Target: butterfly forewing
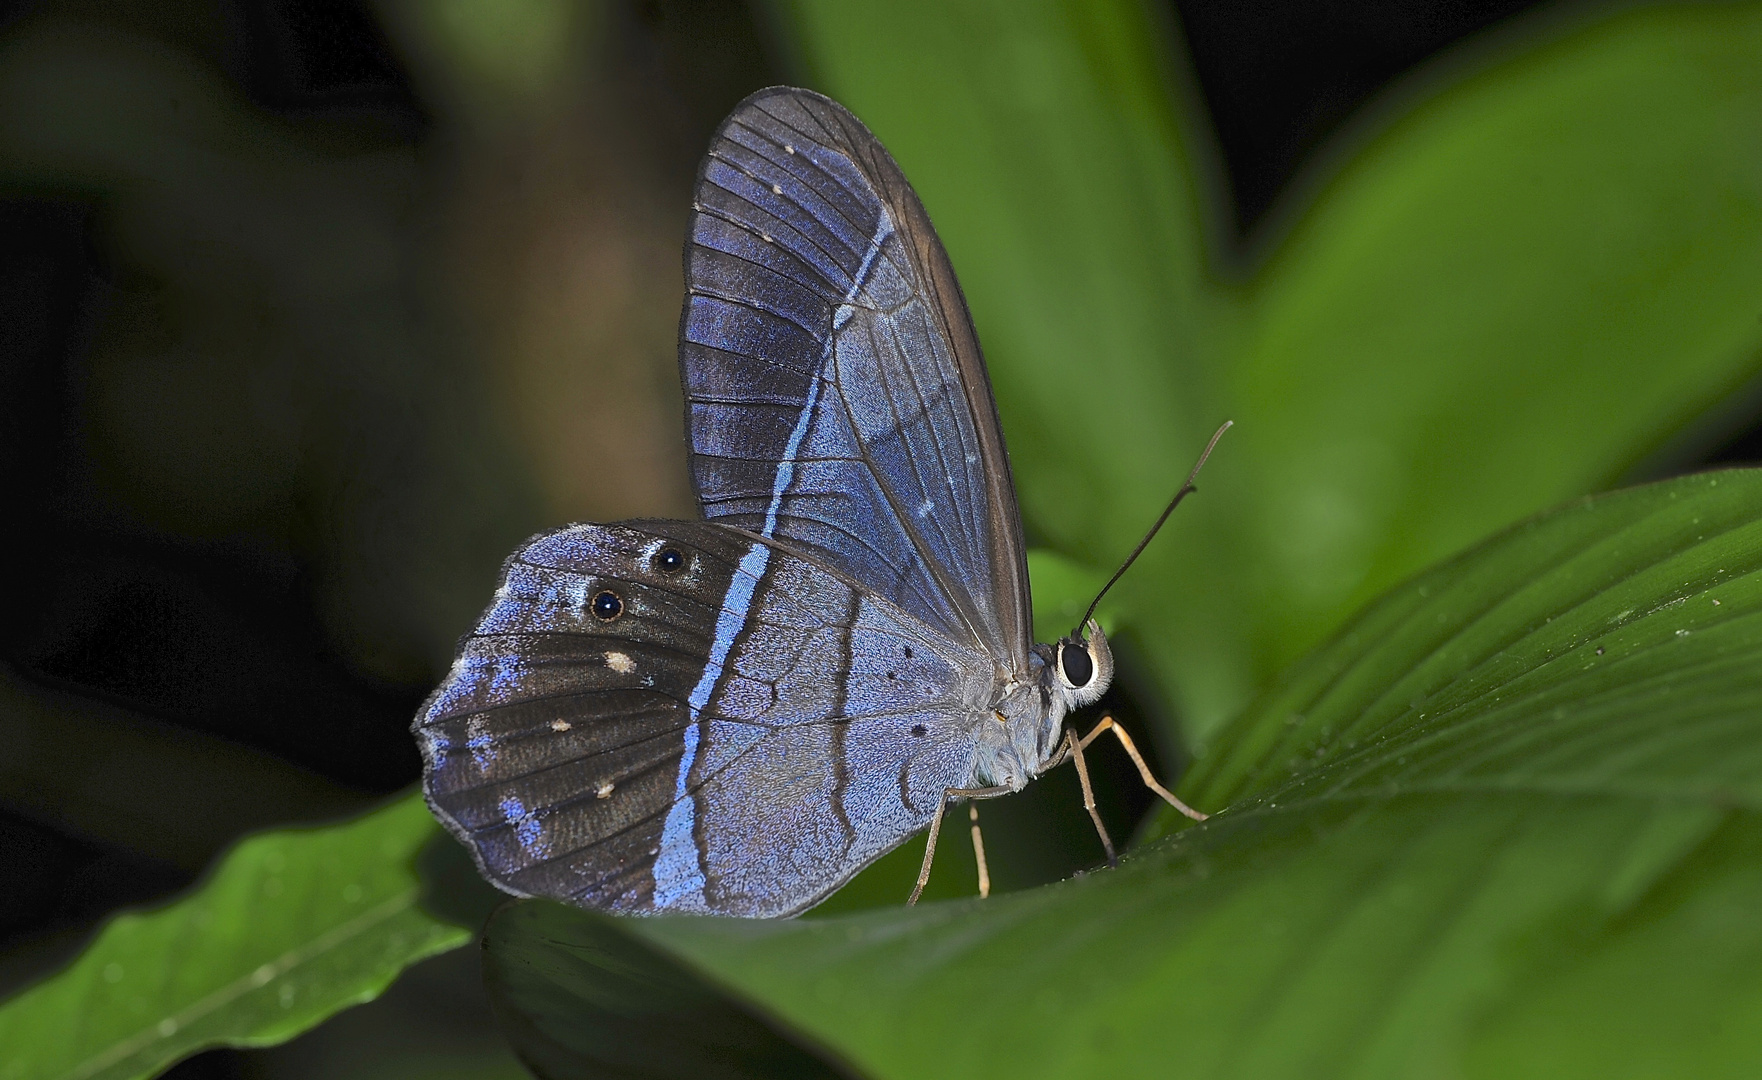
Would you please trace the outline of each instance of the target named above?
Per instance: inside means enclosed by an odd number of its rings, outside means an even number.
[[[776,89],[749,97],[720,128],[701,171],[687,256],[687,299],[680,348],[695,482],[706,517],[801,545],[944,634],[982,648],[1000,668],[1019,672],[1026,665],[1030,616],[1020,526],[991,392],[963,299],[927,215],[898,167],[873,135],[841,106],[809,91]]]

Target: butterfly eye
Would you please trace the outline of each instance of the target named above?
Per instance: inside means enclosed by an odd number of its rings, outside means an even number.
[[[1075,641],[1065,641],[1060,644],[1059,663],[1062,677],[1071,687],[1079,689],[1089,684],[1094,677],[1094,664],[1087,647],[1084,643]]]
[[[623,603],[617,595],[610,591],[602,591],[593,597],[591,603],[591,609],[594,615],[603,622],[610,622],[616,619],[623,613],[624,607]]]
[[[658,571],[665,574],[676,574],[686,566],[686,557],[677,548],[667,547],[657,552],[652,558],[652,565]]]

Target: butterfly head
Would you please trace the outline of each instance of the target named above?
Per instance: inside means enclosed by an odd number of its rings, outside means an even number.
[[[1050,644],[1033,645],[1033,678],[1025,681],[999,680],[996,696],[984,710],[1002,723],[979,725],[980,745],[974,776],[979,785],[999,785],[1016,791],[1060,758],[1065,715],[1097,701],[1106,691],[1113,675],[1113,658],[1104,636],[1096,624],[1090,621],[1083,630]]]
[[[1050,666],[1055,687],[1066,699],[1068,711],[1084,707],[1100,699],[1107,689],[1113,676],[1113,659],[1104,635],[1096,621],[1089,620],[1081,632],[1060,639],[1053,647],[1053,662]]]

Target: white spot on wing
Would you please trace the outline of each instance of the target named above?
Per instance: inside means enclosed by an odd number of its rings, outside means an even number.
[[[773,184],[771,188],[774,195],[782,195],[782,190],[781,186],[777,184]]]
[[[615,785],[609,780],[598,785],[595,791],[595,795],[596,799],[608,799],[613,792]]]
[[[605,655],[605,660],[609,668],[617,673],[627,675],[635,671],[636,667],[635,662],[627,654],[616,651],[607,651]]]
[[[567,721],[562,719],[557,719],[550,722],[550,727],[553,731],[560,732],[565,732],[571,730],[572,725]]]
[[[792,144],[785,144],[784,148],[787,154],[794,155],[796,151]]]
[[[933,504],[931,500],[926,499],[917,509],[917,515],[920,517],[927,517],[933,511]]]

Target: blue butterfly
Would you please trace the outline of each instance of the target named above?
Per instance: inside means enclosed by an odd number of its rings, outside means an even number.
[[[917,831],[932,828],[920,890],[947,803],[1010,793],[1082,749],[1112,721],[1081,739],[1064,729],[1065,714],[1099,700],[1113,676],[1111,650],[1092,620],[1053,645],[1034,644],[1022,530],[1005,447],[979,345],[951,265],[915,192],[882,144],[845,108],[811,91],[777,87],[749,96],[718,129],[699,173],[687,250],[680,352],[693,476],[705,521],[648,520],[574,526],[534,538],[508,560],[495,598],[415,722],[430,806],[501,889],[617,912],[782,916],[804,911]],[[1185,811],[1150,775],[1123,732],[1113,727],[1154,789]]]

